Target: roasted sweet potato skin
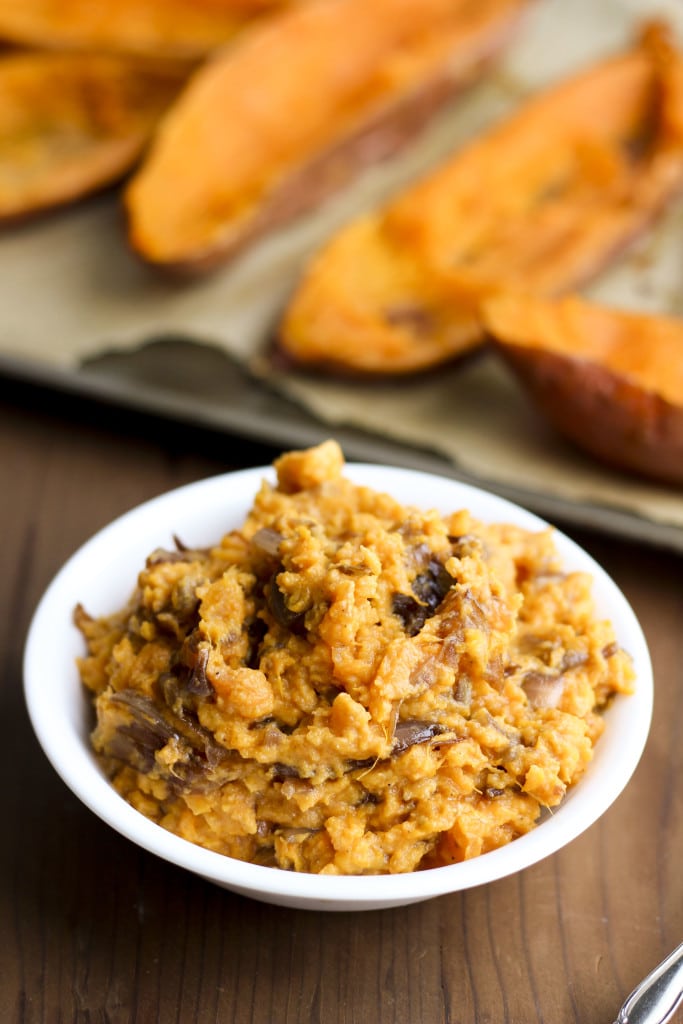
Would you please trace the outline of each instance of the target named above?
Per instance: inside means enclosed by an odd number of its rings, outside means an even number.
[[[59,54],[31,52],[3,57],[0,63],[0,220],[13,220],[75,200],[120,179],[138,159],[159,118],[178,93],[187,75],[187,66],[173,62],[89,54]]]
[[[356,175],[362,167],[387,157],[409,141],[429,116],[499,50],[528,0],[383,0],[313,0],[257,24],[197,72],[181,99],[163,122],[146,161],[127,190],[126,201],[131,245],[145,260],[177,271],[203,271],[227,260],[254,239],[313,207]]]
[[[650,224],[683,187],[683,57],[670,42],[662,25],[651,25],[628,52],[606,59],[527,101],[517,112],[474,140],[435,171],[377,211],[347,226],[313,257],[287,307],[278,334],[279,345],[294,363],[348,373],[403,374],[426,369],[476,348],[484,339],[478,314],[483,300],[503,287],[523,287],[543,295],[561,294],[590,280]]]
[[[493,343],[518,377],[541,413],[560,433],[605,463],[665,482],[683,485],[683,321],[649,314],[636,314],[605,308],[571,296],[551,301],[516,294],[496,296],[484,305],[484,322]]]
[[[143,55],[195,61],[229,40],[255,17],[285,5],[289,0],[118,0],[91,2],[80,0],[0,0],[0,40],[39,49]]]

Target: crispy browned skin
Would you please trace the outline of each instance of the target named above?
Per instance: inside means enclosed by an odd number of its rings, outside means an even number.
[[[572,297],[547,301],[522,295],[500,295],[484,305],[484,322],[499,349],[529,391],[540,410],[558,430],[586,450],[611,464],[666,481],[683,484],[683,321],[666,317],[616,311]]]
[[[0,0],[0,39],[43,49],[95,50],[113,53],[129,53],[195,59],[223,44],[254,17],[285,4],[289,0],[96,0]]]
[[[0,219],[13,219],[74,200],[119,179],[137,160],[162,112],[175,97],[186,76],[186,67],[172,62],[98,55],[30,53],[0,59]]]
[[[313,0],[261,22],[197,73],[162,125],[149,156],[128,189],[126,200],[132,246],[149,262],[186,270],[202,270],[229,258],[248,241],[311,208],[370,163],[388,156],[409,140],[453,91],[471,78],[500,46],[528,0]]]
[[[683,58],[669,43],[662,27],[651,25],[631,51],[606,60],[528,101],[519,111],[457,153],[449,162],[375,213],[350,223],[314,257],[290,303],[279,331],[280,345],[297,362],[335,370],[387,374],[410,373],[451,359],[481,344],[482,333],[478,315],[481,299],[505,285],[548,295],[565,291],[591,278],[651,222],[683,184]]]

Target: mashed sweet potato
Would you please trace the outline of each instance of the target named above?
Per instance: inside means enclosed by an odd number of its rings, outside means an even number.
[[[550,530],[532,534],[512,525],[479,523],[464,509],[446,515],[409,506],[345,479],[343,455],[334,441],[306,451],[287,453],[276,461],[277,485],[263,484],[244,523],[208,550],[158,550],[150,554],[128,606],[107,618],[93,619],[79,606],[75,614],[89,651],[79,662],[82,681],[94,697],[97,721],[91,739],[117,790],[138,810],[174,833],[225,855],[290,870],[339,874],[403,872],[461,861],[501,846],[532,829],[544,808],[556,806],[582,774],[604,725],[601,713],[614,693],[632,689],[631,658],[616,644],[611,625],[594,616],[589,576],[562,570]]]

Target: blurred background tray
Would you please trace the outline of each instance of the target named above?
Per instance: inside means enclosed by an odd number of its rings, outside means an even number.
[[[354,383],[262,368],[273,327],[308,257],[335,229],[411,181],[543,85],[629,43],[641,22],[653,14],[667,17],[683,42],[683,3],[670,0],[536,0],[514,43],[488,77],[449,106],[404,154],[370,170],[322,209],[249,249],[241,259],[210,276],[184,285],[164,279],[134,258],[127,245],[119,195],[116,190],[19,226],[3,229],[0,244],[0,373],[57,389],[266,442],[279,448],[310,444],[332,435],[341,440],[348,458],[399,464],[441,473],[488,488],[530,508],[552,521],[571,522],[683,551],[683,490],[642,481],[599,465],[558,438],[534,412],[510,375],[490,354],[408,380]],[[619,306],[683,315],[683,204],[677,205],[647,237],[588,291],[592,296]]]
[[[449,460],[426,448],[414,447],[349,426],[331,428],[293,402],[253,380],[236,362],[214,347],[177,339],[154,341],[133,352],[112,353],[96,358],[76,371],[0,356],[0,373],[63,392],[87,397],[115,406],[149,412],[170,419],[274,445],[278,449],[316,444],[333,434],[343,446],[347,459],[400,465],[445,475],[478,486],[484,486],[536,512],[550,521],[587,527],[683,552],[683,528],[620,509],[578,500],[569,500],[521,486],[499,484],[459,470]]]

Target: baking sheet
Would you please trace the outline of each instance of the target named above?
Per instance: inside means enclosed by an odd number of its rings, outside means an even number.
[[[308,255],[346,219],[378,202],[425,171],[536,88],[628,42],[643,17],[665,15],[683,41],[682,0],[537,0],[505,58],[488,78],[452,104],[402,157],[374,168],[322,209],[252,248],[237,262],[206,279],[181,285],[142,265],[128,250],[117,191],[3,233],[0,237],[0,367],[6,372],[285,446],[311,443],[333,434],[343,443],[348,457],[396,463],[438,471],[488,487],[554,519],[568,520],[683,550],[683,492],[604,469],[563,442],[537,417],[507,370],[491,354],[405,381],[354,384],[281,371],[260,380],[261,358],[282,308]],[[646,238],[588,291],[596,298],[630,308],[683,314],[683,204],[678,204]]]

